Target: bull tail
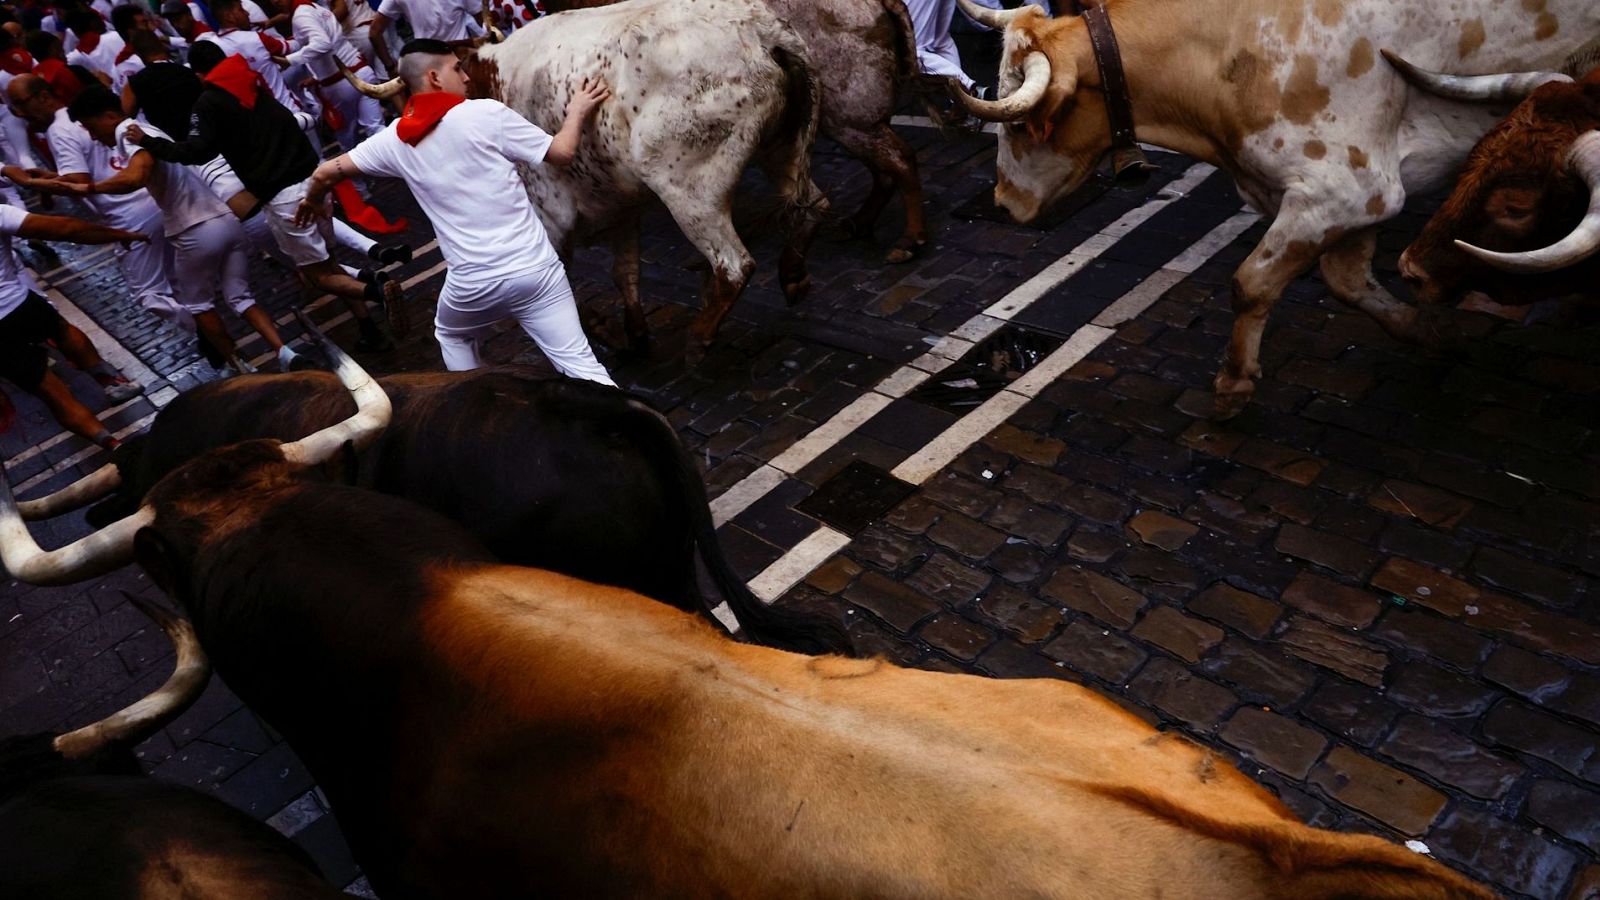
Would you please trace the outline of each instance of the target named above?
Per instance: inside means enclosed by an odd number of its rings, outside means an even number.
[[[840,625],[822,618],[767,604],[753,594],[722,553],[710,510],[703,480],[669,420],[642,401],[630,398],[629,405],[655,422],[659,427],[650,430],[660,439],[654,456],[670,476],[689,515],[692,537],[700,559],[715,585],[740,625],[740,637],[747,642],[803,653],[855,655],[851,639]],[[700,597],[702,608],[709,617],[714,604],[710,598]]]
[[[785,98],[784,111],[771,142],[777,150],[773,174],[779,182],[779,188],[789,212],[801,220],[817,220],[827,207],[827,200],[811,179],[811,151],[820,122],[821,86],[803,41],[786,26],[779,29],[772,44],[771,55],[785,75]]]
[[[897,65],[897,80],[903,83],[913,83],[920,74],[914,28],[906,6],[903,0],[879,0],[880,4],[893,23],[895,34],[895,49]]]

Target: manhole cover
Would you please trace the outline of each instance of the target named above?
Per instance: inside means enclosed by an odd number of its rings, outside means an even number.
[[[952,412],[964,413],[988,400],[1010,383],[1036,366],[1065,341],[1062,337],[1009,325],[977,345],[958,361],[911,392],[911,399]]]
[[[793,508],[851,536],[855,536],[915,491],[915,486],[899,479],[880,467],[856,459],[821,485],[808,497]]]

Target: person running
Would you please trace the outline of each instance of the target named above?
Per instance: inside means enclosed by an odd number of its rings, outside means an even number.
[[[326,215],[325,195],[337,180],[362,174],[403,178],[434,227],[448,270],[438,298],[435,331],[447,369],[462,370],[482,366],[477,340],[497,321],[514,317],[561,373],[613,385],[584,336],[568,279],[517,173],[516,164],[567,166],[573,161],[588,119],[611,94],[603,79],[585,80],[568,105],[561,130],[553,137],[494,99],[467,100],[469,79],[449,44],[434,40],[415,40],[403,47],[398,72],[413,94],[401,118],[344,155],[319,165],[294,219],[304,225]]]
[[[345,273],[330,254],[331,228],[326,220],[304,225],[295,219],[319,159],[304,135],[302,122],[279,102],[242,56],[228,56],[206,71],[203,89],[193,108],[193,133],[182,142],[146,134],[136,122],[127,125],[123,136],[129,144],[146,150],[158,161],[198,166],[222,155],[246,190],[255,197],[277,244],[315,288],[341,297],[355,318],[361,335],[356,349],[381,352],[393,346],[371,317],[367,302],[383,303],[392,317],[398,317],[403,299],[399,283],[389,279],[365,284]]]
[[[396,72],[396,64],[386,42],[396,20],[405,19],[409,24],[415,39],[431,39],[446,42],[454,47],[470,45],[473,40],[484,35],[485,31],[477,18],[481,13],[481,3],[470,0],[382,0],[368,26],[369,41],[378,59],[389,72]]]
[[[56,420],[70,431],[109,451],[120,443],[100,421],[49,368],[47,344],[53,343],[74,366],[88,373],[101,385],[109,402],[117,403],[138,395],[143,390],[105,362],[84,332],[67,322],[40,293],[19,262],[11,245],[12,236],[86,244],[145,241],[146,235],[61,216],[31,214],[8,204],[0,204],[0,376],[43,401]]]
[[[385,127],[382,108],[378,100],[362,95],[343,76],[340,69],[341,64],[363,80],[373,81],[377,78],[355,47],[347,40],[333,12],[308,0],[296,0],[291,18],[294,40],[301,46],[287,55],[289,63],[304,65],[314,82],[318,98],[331,113],[330,127],[341,148],[347,150],[356,145],[358,137],[370,136]]]
[[[232,212],[189,167],[156,160],[148,151],[130,145],[124,138],[132,121],[123,114],[119,99],[103,88],[91,87],[80,94],[69,107],[69,116],[87,130],[94,140],[113,149],[122,171],[108,179],[67,186],[80,195],[125,194],[145,188],[163,213],[165,235],[174,250],[174,271],[181,274],[175,290],[179,307],[192,319],[193,325],[227,365],[242,373],[253,370],[237,356],[237,348],[214,305],[218,291],[234,312],[246,321],[276,354],[280,369],[289,372],[298,356],[280,338],[270,316],[257,305],[248,281],[247,237]],[[168,137],[153,125],[145,126],[146,135]]]

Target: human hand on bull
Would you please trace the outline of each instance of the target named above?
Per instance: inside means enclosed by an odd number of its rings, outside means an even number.
[[[611,90],[603,77],[597,76],[592,79],[585,77],[566,108],[566,116],[570,119],[574,118],[583,119],[592,114],[602,102],[611,96]]]

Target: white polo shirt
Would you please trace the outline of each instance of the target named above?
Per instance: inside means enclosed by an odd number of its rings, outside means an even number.
[[[484,34],[484,29],[471,17],[481,10],[481,3],[475,4],[465,0],[383,0],[378,12],[391,19],[404,18],[411,26],[415,39],[428,38],[449,41],[462,40]]]
[[[125,165],[125,157],[120,164],[112,149],[94,140],[85,129],[68,117],[67,109],[59,109],[46,133],[49,146],[55,159],[58,173],[62,175],[85,173],[95,182],[108,179],[119,173]],[[143,230],[145,224],[160,212],[146,191],[142,189],[131,193],[119,195],[96,194],[83,197],[103,225],[129,230]]]
[[[151,198],[162,211],[164,233],[170,238],[202,222],[218,217],[231,215],[229,208],[213,192],[192,167],[156,159],[146,183],[146,188]],[[126,133],[133,120],[125,120],[116,129],[115,159],[123,167],[140,148],[126,141]],[[170,136],[154,125],[141,124],[141,129],[148,135],[170,140]]]
[[[432,223],[452,280],[479,281],[560,263],[514,164],[541,165],[553,137],[495,99],[466,100],[450,110],[434,129],[414,147],[401,140],[396,133],[398,120],[348,153],[359,170],[370,175],[403,178]]]
[[[32,280],[28,278],[12,247],[11,237],[17,233],[28,213],[12,205],[0,203],[0,318],[7,316],[17,309],[27,297],[31,289],[36,289]]]

